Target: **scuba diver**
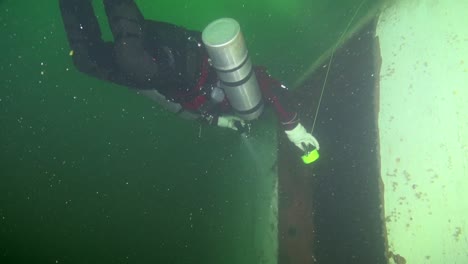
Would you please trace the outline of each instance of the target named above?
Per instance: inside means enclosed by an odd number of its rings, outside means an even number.
[[[102,41],[100,28],[92,6],[92,0],[59,0],[60,8],[75,67],[85,74],[133,89],[157,102],[165,108],[184,118],[198,120],[205,123],[240,131],[245,130],[248,126],[246,122],[256,119],[261,115],[265,102],[271,104],[275,111],[277,117],[290,141],[303,151],[312,146],[318,149],[319,145],[317,141],[302,125],[296,112],[289,110],[283,102],[287,97],[286,87],[269,75],[264,67],[252,66],[238,23],[232,19],[220,19],[210,24],[203,32],[191,31],[175,25],[159,21],[145,20],[142,14],[133,0],[103,0],[114,42]]]

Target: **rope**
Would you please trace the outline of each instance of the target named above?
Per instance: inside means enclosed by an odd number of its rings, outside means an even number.
[[[347,32],[349,28],[359,11],[363,5],[368,0],[363,0],[360,4],[356,11],[354,15],[349,22],[343,33],[341,35],[339,39],[332,51],[329,62],[328,64],[324,82],[322,88],[317,107],[313,123],[311,130],[311,133],[313,133],[321,104],[324,92],[328,78],[329,73],[334,56],[334,54],[338,46],[341,42],[344,36]]]

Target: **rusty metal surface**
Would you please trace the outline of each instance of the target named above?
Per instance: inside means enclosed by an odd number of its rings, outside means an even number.
[[[381,218],[379,182],[380,183],[378,151],[378,137],[376,104],[377,98],[376,79],[379,75],[375,55],[375,21],[372,21],[335,53],[314,134],[321,143],[321,158],[311,166],[302,164],[299,155],[290,145],[284,136],[280,137],[279,158],[279,264],[338,263],[386,263],[385,250]],[[303,119],[302,123],[310,129],[320,91],[328,64],[318,69],[303,87],[295,92],[294,100]]]

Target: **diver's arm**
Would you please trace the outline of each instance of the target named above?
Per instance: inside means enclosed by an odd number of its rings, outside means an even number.
[[[308,145],[312,145],[318,149],[319,149],[319,142],[309,133],[306,130],[300,122],[297,112],[287,108],[290,104],[283,102],[286,101],[285,96],[279,96],[279,89],[287,88],[267,73],[265,68],[261,67],[255,67],[255,71],[258,82],[264,98],[268,102],[272,105],[276,113],[278,119],[282,125],[285,132],[289,140],[301,150],[305,152]]]
[[[286,88],[285,86],[275,79],[269,75],[264,67],[255,67],[255,72],[263,97],[265,101],[271,104],[275,111],[277,118],[283,126],[285,130],[290,130],[296,127],[299,122],[299,119],[296,111],[292,110],[289,103],[283,102],[287,99],[283,96],[279,96],[279,89]]]

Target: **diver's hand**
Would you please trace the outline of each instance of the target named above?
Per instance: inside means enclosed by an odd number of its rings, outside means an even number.
[[[220,127],[229,128],[234,130],[237,131],[239,126],[242,127],[243,127],[246,125],[244,120],[238,117],[229,115],[227,116],[219,116],[218,119],[217,125]]]
[[[285,131],[286,135],[287,135],[288,139],[300,149],[303,151],[306,151],[305,147],[307,147],[307,145],[311,145],[315,147],[318,151],[319,149],[319,144],[317,140],[311,134],[307,132],[305,128],[299,123],[294,129]]]

